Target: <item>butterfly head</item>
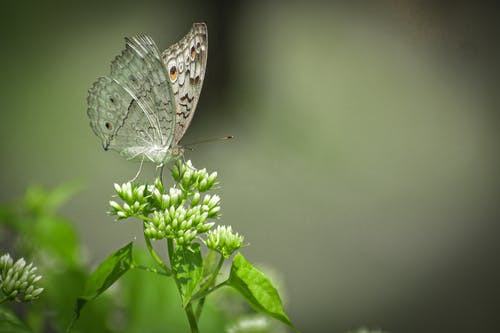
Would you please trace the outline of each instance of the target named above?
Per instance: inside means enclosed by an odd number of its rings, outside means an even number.
[[[181,156],[183,155],[185,150],[184,147],[180,146],[174,146],[176,147],[171,147],[169,148],[169,152],[172,156],[176,158]]]

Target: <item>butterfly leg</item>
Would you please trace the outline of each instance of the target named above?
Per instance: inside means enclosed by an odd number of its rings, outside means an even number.
[[[134,182],[139,176],[142,171],[143,164],[144,160],[144,156],[143,154],[138,172],[136,174],[129,182]]]
[[[158,173],[157,179],[158,177],[163,183],[163,173],[164,165],[166,165],[162,162],[163,163],[158,164],[156,168],[159,170]]]

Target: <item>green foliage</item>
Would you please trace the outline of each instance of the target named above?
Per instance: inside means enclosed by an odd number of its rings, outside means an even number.
[[[32,332],[13,312],[8,309],[4,308],[0,308],[0,333],[30,333]]]
[[[217,285],[216,281],[225,260],[229,259],[232,254],[243,246],[243,237],[233,232],[231,227],[219,226],[213,229],[215,219],[219,217],[221,200],[219,196],[207,193],[217,185],[217,174],[195,169],[189,160],[185,165],[179,159],[170,172],[176,184],[167,190],[159,178],[152,185],[127,182],[121,185],[115,184],[115,189],[122,202],[110,201],[111,214],[122,220],[132,217],[139,219],[143,225],[144,235],[151,257],[162,270],[149,266],[139,266],[144,270],[173,277],[182,301],[182,304],[192,332],[199,332],[198,323],[208,295],[223,286],[230,285],[243,295],[254,309],[272,317],[295,329],[284,311],[279,295],[268,279],[239,254],[235,257],[229,278]],[[128,251],[132,246],[127,246],[109,257],[93,272],[87,285],[91,286],[87,293],[80,297],[77,303],[75,316],[77,317],[84,303],[96,297],[113,284],[124,273],[134,266]],[[166,241],[170,266],[161,260],[159,255],[155,251],[151,241]],[[201,246],[206,246],[209,250],[203,259]],[[126,249],[127,254],[117,253]]]
[[[69,221],[57,213],[58,208],[77,192],[79,186],[74,184],[67,184],[48,191],[38,185],[28,188],[24,197],[20,200],[0,205],[0,236],[4,251],[12,253],[17,257],[25,257],[36,263],[38,268],[37,273],[44,277],[39,282],[44,291],[37,301],[23,308],[22,317],[23,327],[29,327],[29,331],[36,332],[44,332],[48,331],[63,332],[72,316],[73,312],[71,305],[81,291],[87,277],[86,265],[81,259],[81,250],[75,228]],[[110,297],[105,296],[88,309],[89,318],[80,321],[75,332],[110,332],[106,322],[112,315],[112,309]],[[2,304],[2,313],[9,313],[10,304]],[[3,324],[16,322],[7,319]],[[16,332],[13,327],[11,332]]]
[[[187,306],[193,294],[201,281],[203,271],[201,250],[199,244],[193,244],[190,248],[179,246],[175,248],[173,257],[173,269],[175,273],[175,277],[180,288],[181,296],[183,300],[183,307]]]
[[[240,292],[255,310],[259,311],[275,318],[292,327],[293,327],[283,308],[278,292],[269,280],[265,276],[262,272],[253,267],[241,254],[237,254],[234,258],[228,283],[230,285]]]
[[[43,279],[39,281],[29,265],[19,264],[19,272],[26,272],[24,281],[38,282],[44,293],[17,316],[6,303],[0,306],[0,332],[120,332],[131,333],[149,331],[199,332],[201,326],[204,332],[281,332],[281,328],[261,315],[256,315],[249,321],[247,307],[225,306],[221,304],[239,304],[242,294],[249,305],[263,314],[277,319],[293,328],[283,309],[279,296],[269,280],[238,253],[232,265],[230,274],[221,274],[225,262],[231,263],[231,255],[243,247],[243,237],[232,231],[230,226],[214,226],[220,215],[221,197],[208,192],[217,187],[217,174],[195,169],[191,164],[178,162],[171,171],[176,185],[167,189],[159,179],[150,185],[129,183],[114,186],[121,203],[111,201],[112,214],[120,221],[134,216],[142,223],[147,249],[133,249],[133,243],[128,244],[111,254],[89,275],[86,268],[88,264],[81,260],[81,249],[76,231],[72,224],[56,212],[77,190],[76,185],[67,185],[48,191],[40,187],[30,187],[22,200],[0,207],[0,237],[8,240],[6,250],[36,262]],[[168,252],[160,255],[155,250],[161,242]],[[5,259],[6,267],[14,266],[14,261]],[[213,303],[207,296],[216,292]]]
[[[75,319],[78,319],[81,310],[87,302],[94,299],[100,295],[110,287],[126,272],[133,266],[132,251],[132,243],[130,243],[118,250],[103,261],[97,268],[88,278],[85,284],[83,294],[77,299],[77,303],[75,307]]]

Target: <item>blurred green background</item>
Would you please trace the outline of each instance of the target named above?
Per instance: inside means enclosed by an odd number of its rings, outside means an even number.
[[[426,1],[332,2],[296,1],[288,2],[212,1],[99,1],[4,1],[1,12],[0,168],[1,202],[20,196],[29,184],[56,185],[73,179],[81,182],[85,189],[65,209],[64,214],[76,222],[92,264],[132,239],[142,239],[139,223],[116,223],[105,214],[114,183],[131,179],[139,166],[103,149],[87,123],[86,104],[87,90],[97,77],[108,73],[110,62],[124,47],[123,37],[143,32],[152,35],[162,50],[182,37],[196,21],[206,22],[209,29],[209,58],[205,83],[196,114],[183,142],[231,134],[237,139],[223,143],[201,145],[186,155],[196,166],[218,171],[222,182],[223,223],[232,225],[252,245],[243,251],[250,260],[267,264],[283,275],[288,313],[302,332],[342,332],[364,325],[394,332],[474,332],[499,327],[499,195],[498,42],[499,12],[492,6],[467,1],[445,2]],[[147,166],[142,176],[152,178],[154,166]]]

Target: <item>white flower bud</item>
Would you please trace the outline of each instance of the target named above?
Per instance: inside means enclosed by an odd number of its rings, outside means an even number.
[[[118,211],[122,210],[122,208],[117,202],[113,201],[109,201],[110,206],[116,210]]]

